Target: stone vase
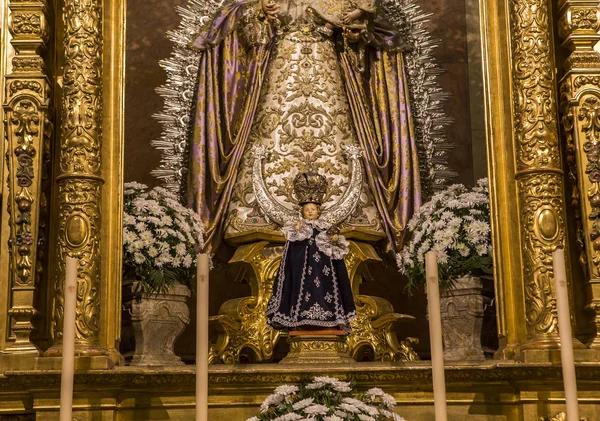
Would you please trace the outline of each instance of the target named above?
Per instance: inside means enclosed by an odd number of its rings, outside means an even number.
[[[484,323],[484,312],[487,306],[491,305],[494,295],[492,279],[468,276],[457,280],[453,289],[440,290],[440,300],[444,356],[444,361],[470,361],[485,360],[486,358],[482,344],[482,330]]]
[[[174,343],[189,322],[189,309],[185,300],[191,295],[189,289],[185,285],[177,284],[165,294],[142,294],[135,299],[131,301],[131,322],[135,338],[135,349],[131,365],[180,365],[184,364],[174,352]]]

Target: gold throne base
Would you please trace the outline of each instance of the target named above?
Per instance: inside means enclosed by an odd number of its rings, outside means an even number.
[[[226,364],[274,361],[274,352],[279,340],[289,335],[284,332],[277,331],[267,327],[265,314],[272,287],[281,259],[282,246],[267,240],[239,246],[228,264],[241,266],[241,280],[250,283],[252,296],[228,300],[221,307],[217,316],[211,317],[211,324],[217,331],[217,339],[210,349],[209,360],[211,364],[225,363]],[[352,322],[352,334],[334,339],[330,336],[308,339],[303,336],[291,336],[289,340],[290,352],[282,362],[288,363],[299,362],[309,362],[303,357],[313,352],[314,359],[310,362],[346,362],[353,361],[367,350],[372,354],[375,361],[413,361],[419,359],[412,346],[419,342],[413,337],[400,342],[396,338],[395,323],[415,320],[412,316],[394,313],[392,305],[383,298],[358,294],[359,288],[367,272],[367,264],[381,262],[380,258],[370,244],[350,240],[350,250],[345,260],[354,294],[358,317]],[[323,352],[328,348],[329,356],[317,353],[319,346]]]
[[[325,329],[327,330],[303,331],[292,331],[289,333],[288,342],[290,346],[290,350],[287,356],[280,361],[281,364],[320,364],[351,363],[355,361],[347,354],[347,345],[345,341],[346,332],[339,330]]]

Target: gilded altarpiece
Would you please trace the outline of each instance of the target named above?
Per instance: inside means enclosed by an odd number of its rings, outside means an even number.
[[[6,239],[4,227],[10,227],[10,259],[0,255],[1,264],[10,260],[10,282],[2,283],[0,297],[9,305],[0,320],[14,320],[0,343],[6,353],[40,355],[30,338],[39,269],[52,272],[58,306],[44,316],[55,318],[55,356],[60,353],[61,289],[62,265],[41,265],[45,230],[40,228],[48,198],[44,193],[44,159],[49,155],[52,127],[50,115],[54,67],[43,52],[53,33],[64,33],[64,48],[59,48],[65,70],[62,79],[58,148],[55,160],[55,212],[50,238],[64,251],[80,258],[78,343],[81,353],[110,355],[113,361],[120,362],[115,350],[120,328],[120,213],[107,211],[121,208],[123,169],[123,97],[124,5],[119,1],[66,1],[64,11],[44,1],[7,1],[14,59],[2,87],[7,159],[2,175],[9,183],[2,190],[2,240]],[[544,364],[515,362],[521,351],[557,348],[555,304],[550,253],[576,233],[568,232],[557,91],[552,14],[548,3],[542,0],[480,1],[487,134],[499,330],[502,348],[495,356],[507,361],[481,364],[464,363],[447,366],[448,399],[454,419],[535,419],[563,408],[560,368]],[[598,3],[568,0],[559,4],[559,34],[570,55],[565,62],[566,75],[560,82],[560,113],[567,155],[568,176],[577,188],[573,200],[580,211],[582,260],[587,265],[587,310],[598,328],[598,279],[597,261],[599,188],[597,177],[600,95],[600,73],[594,45],[598,38]],[[210,367],[211,420],[231,420],[254,415],[261,400],[278,384],[305,380],[317,371],[356,381],[361,387],[380,386],[394,394],[403,416],[422,419],[432,413],[431,375],[425,362],[408,362],[326,369],[221,365]],[[76,377],[78,419],[106,416],[126,420],[146,416],[188,420],[194,409],[193,369],[150,371],[117,367],[113,370],[81,370]],[[58,374],[19,369],[16,364],[0,368],[18,370],[0,376],[3,403],[1,414],[31,414],[43,406],[38,418],[55,416],[58,410]],[[277,252],[260,243],[251,249],[239,249],[233,264],[243,267],[253,288],[253,277],[271,278],[276,267]],[[578,367],[581,406],[592,419],[600,406],[597,362],[591,355],[584,370]],[[356,241],[347,260],[357,284],[367,275],[363,263],[378,258]],[[262,305],[259,300],[239,301],[221,314]],[[394,356],[382,356],[382,360],[406,360],[407,348],[400,346]],[[357,300],[374,314],[378,304],[358,296]],[[64,18],[64,31],[52,31],[50,23]],[[224,363],[240,357],[212,353]],[[268,355],[269,348],[258,344],[258,351]],[[260,344],[265,339],[247,337]],[[55,247],[49,256],[59,257]],[[590,345],[598,347],[597,336]]]
[[[4,156],[7,173],[7,183],[6,196],[3,200],[8,218],[9,236],[2,235],[3,240],[7,240],[8,252],[7,285],[3,285],[2,295],[7,294],[8,310],[4,340],[6,344],[4,354],[39,356],[40,350],[31,342],[31,334],[34,329],[33,319],[38,313],[39,286],[42,276],[47,276],[48,219],[49,187],[51,174],[50,161],[50,149],[53,130],[51,105],[52,87],[49,76],[48,43],[50,39],[52,14],[51,5],[45,1],[27,2],[10,1],[8,5],[8,28],[11,36],[10,45],[14,52],[11,62],[11,72],[4,77],[3,118],[6,151]]]
[[[571,199],[578,222],[577,242],[580,248],[580,263],[585,267],[585,310],[593,322],[590,348],[600,349],[600,258],[600,53],[594,48],[600,39],[599,31],[598,4],[590,1],[568,0],[561,3],[558,29],[562,44],[569,54],[564,63],[565,74],[560,83],[560,97],[561,119],[566,147],[569,179],[572,183],[573,193]]]

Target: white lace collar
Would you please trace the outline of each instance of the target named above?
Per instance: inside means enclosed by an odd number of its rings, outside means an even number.
[[[305,224],[318,229],[323,230],[327,230],[331,227],[331,223],[328,222],[320,217],[319,218],[315,220],[311,220],[300,217],[301,221]]]

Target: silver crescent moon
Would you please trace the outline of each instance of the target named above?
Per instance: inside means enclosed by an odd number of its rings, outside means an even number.
[[[350,162],[351,170],[350,182],[348,187],[338,202],[329,208],[323,211],[322,218],[334,226],[338,225],[350,216],[359,202],[363,182],[362,166],[360,160],[362,156],[362,149],[357,146],[351,145],[345,147],[345,153]],[[266,185],[263,177],[262,164],[263,159],[268,157],[269,153],[263,145],[255,145],[251,152],[254,159],[252,172],[253,190],[258,204],[265,216],[270,220],[282,226],[287,222],[297,218],[297,213],[287,208],[271,196]]]

